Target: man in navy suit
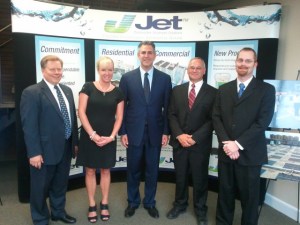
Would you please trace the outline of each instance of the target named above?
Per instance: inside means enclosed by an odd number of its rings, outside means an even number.
[[[62,77],[63,67],[63,61],[56,56],[48,55],[41,59],[41,68],[43,76],[43,81],[28,87],[24,90],[21,97],[20,110],[25,142],[30,165],[30,202],[31,214],[34,225],[44,225],[49,224],[50,214],[46,201],[48,196],[51,212],[51,219],[54,221],[61,221],[65,223],[75,223],[76,219],[68,215],[65,210],[66,196],[72,153],[74,155],[77,149],[78,138],[77,127],[77,120],[72,90],[68,87],[59,83]],[[55,86],[59,89],[64,100],[65,112],[69,121],[64,120]],[[70,129],[66,133],[65,126],[67,121]]]
[[[219,89],[216,99],[213,112],[213,123],[219,142],[218,166],[219,188],[216,221],[216,225],[231,225],[233,221],[235,202],[235,196],[236,190],[238,190],[241,202],[242,210],[242,214],[241,225],[257,225],[258,221],[258,211],[260,188],[260,175],[262,164],[267,163],[267,150],[265,132],[269,125],[273,116],[275,101],[275,88],[271,85],[257,79],[253,76],[253,71],[257,66],[257,59],[256,52],[250,48],[244,48],[238,52],[235,64],[237,75],[237,79],[223,85]]]
[[[139,188],[142,171],[142,163],[145,163],[145,187],[144,191],[145,195],[142,202],[143,206],[153,218],[158,218],[159,214],[155,204],[155,198],[157,187],[157,183],[161,146],[167,145],[169,131],[168,127],[167,112],[170,93],[172,88],[170,76],[160,71],[153,67],[153,63],[156,57],[155,46],[153,42],[147,41],[139,43],[138,50],[138,57],[140,61],[140,67],[123,75],[119,86],[123,92],[125,97],[125,107],[123,121],[120,131],[122,145],[127,148],[127,184],[128,206],[125,211],[125,217],[130,217],[134,215],[135,211],[139,206],[141,202]]]
[[[193,184],[193,203],[198,225],[207,225],[207,207],[206,203],[208,192],[208,169],[209,159],[212,143],[212,133],[213,129],[212,122],[212,109],[216,93],[216,89],[203,82],[203,77],[206,71],[205,62],[200,58],[194,58],[190,60],[187,70],[190,81],[181,85],[174,87],[171,95],[171,99],[168,112],[169,123],[171,132],[170,144],[173,148],[174,165],[176,174],[176,183],[175,200],[173,204],[173,208],[168,212],[167,217],[170,219],[178,218],[179,214],[185,212],[188,205],[189,191],[188,184],[189,172],[191,172]],[[191,102],[192,95],[195,96],[194,101]]]

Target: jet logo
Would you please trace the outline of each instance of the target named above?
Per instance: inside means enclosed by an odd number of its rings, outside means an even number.
[[[104,30],[107,32],[112,33],[124,33],[128,31],[136,16],[134,15],[124,15],[118,27],[116,27],[117,21],[111,20],[107,20],[105,24]]]
[[[166,30],[172,28],[175,30],[180,30],[183,28],[179,26],[179,22],[183,21],[177,16],[173,16],[173,18],[171,19],[156,19],[154,20],[152,16],[147,16],[147,20],[145,25],[144,26],[140,24],[135,24],[135,26],[137,29],[146,30],[153,28],[157,30]]]
[[[126,157],[123,157],[119,156],[119,159],[116,159],[116,162],[126,162],[127,161]]]
[[[145,25],[140,23],[135,24],[135,27],[140,30],[148,30],[152,28],[158,30],[167,30],[169,29],[180,30],[183,28],[180,26],[180,22],[182,22],[182,18],[180,20],[178,16],[173,16],[173,18],[171,19],[153,19],[153,16],[147,16]],[[128,31],[132,24],[136,16],[137,15],[124,15],[118,27],[116,27],[117,23],[117,21],[113,20],[107,20],[105,24],[104,29],[106,32],[113,33],[124,33]]]

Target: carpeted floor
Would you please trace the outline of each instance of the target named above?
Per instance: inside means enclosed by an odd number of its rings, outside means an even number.
[[[160,182],[158,186],[157,197],[157,205],[160,215],[160,219],[154,219],[149,216],[146,210],[141,207],[137,210],[135,215],[131,218],[124,218],[124,210],[127,206],[126,197],[126,182],[111,183],[110,202],[110,207],[111,219],[107,222],[99,221],[95,224],[120,225],[196,225],[191,202],[189,207],[186,213],[181,215],[176,220],[170,220],[166,218],[166,214],[172,205],[175,187],[173,183],[166,183]],[[3,205],[0,205],[0,225],[28,225],[32,224],[29,209],[29,204],[19,203],[18,199],[16,162],[0,162],[0,195]],[[69,214],[76,217],[78,225],[89,224],[86,217],[88,204],[86,192],[83,187],[78,189],[67,192],[67,205],[66,209]],[[259,221],[259,225],[295,225],[298,223],[268,206],[264,205],[262,209]],[[217,196],[216,192],[209,192],[208,201],[208,215],[209,225],[215,225],[215,212]],[[239,203],[237,200],[234,225],[239,225],[241,213]],[[100,190],[97,191],[98,203],[100,200]],[[55,225],[64,224],[59,222],[51,222],[49,223]],[[143,182],[141,185],[141,193],[143,186]],[[190,187],[190,197],[192,190]]]

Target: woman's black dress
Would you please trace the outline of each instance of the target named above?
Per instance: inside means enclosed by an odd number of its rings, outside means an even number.
[[[89,96],[87,104],[86,113],[89,122],[98,135],[103,136],[110,136],[115,122],[115,116],[118,103],[122,101],[124,97],[120,89],[116,86],[113,90],[104,93],[97,89],[93,82],[87,82],[83,87],[80,93],[84,93]],[[108,144],[102,147],[97,146],[94,142],[90,140],[89,133],[88,135],[82,126],[80,134],[79,149],[77,158],[76,165],[83,166],[91,168],[110,168],[115,166],[116,160],[116,141],[111,142]]]

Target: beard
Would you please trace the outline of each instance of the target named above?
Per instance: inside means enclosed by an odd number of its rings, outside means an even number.
[[[243,77],[244,77],[252,75],[252,70],[250,68],[246,67],[237,67],[237,72],[238,76]]]

